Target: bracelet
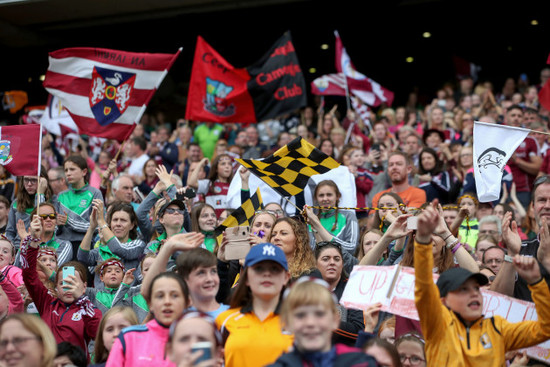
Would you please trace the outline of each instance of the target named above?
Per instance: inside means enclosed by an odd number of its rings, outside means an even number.
[[[458,238],[454,238],[456,239],[454,240],[448,244],[446,244],[447,249],[451,250],[458,242],[459,244],[459,242]]]
[[[458,251],[459,248],[463,246],[462,245],[459,241],[451,251],[453,254],[457,252],[455,251]]]
[[[448,236],[443,239],[445,243],[447,240],[448,239],[454,234],[450,233]]]
[[[104,225],[99,227],[100,231],[101,230],[108,227],[107,223],[106,225],[105,223]]]

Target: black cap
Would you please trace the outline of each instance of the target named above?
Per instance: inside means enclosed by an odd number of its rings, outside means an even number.
[[[439,289],[441,297],[445,297],[448,293],[456,290],[462,285],[470,278],[474,278],[479,284],[481,286],[488,284],[488,278],[481,273],[473,273],[465,269],[461,268],[452,268],[442,273],[437,281],[437,285]]]
[[[163,216],[166,209],[167,208],[171,205],[176,205],[182,210],[186,210],[186,207],[184,202],[180,200],[176,199],[173,200],[168,202],[167,202],[162,206],[158,212],[158,217],[162,217]]]

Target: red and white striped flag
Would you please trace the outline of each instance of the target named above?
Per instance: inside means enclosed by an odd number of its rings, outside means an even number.
[[[78,127],[80,134],[104,137],[121,141],[126,139],[140,120],[149,102],[182,49],[175,54],[133,53],[115,50],[94,48],[69,48],[55,51],[49,54],[49,65],[43,85],[49,93],[59,98]]]
[[[345,76],[342,72],[337,74],[330,74],[324,75],[316,79],[311,82],[311,93],[317,95],[333,95],[346,96]]]
[[[393,103],[394,93],[381,86],[380,84],[358,72],[353,65],[350,58],[345,49],[338,33],[335,30],[336,44],[336,69],[338,73],[343,73],[347,78],[348,89],[365,103],[371,106],[375,107],[384,102],[389,106]]]

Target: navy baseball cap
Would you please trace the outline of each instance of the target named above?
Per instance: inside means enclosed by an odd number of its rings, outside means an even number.
[[[270,243],[261,243],[251,247],[245,259],[244,267],[249,267],[263,261],[273,261],[277,263],[283,267],[288,272],[288,265],[286,257],[282,249]]]
[[[439,289],[441,297],[445,297],[448,293],[456,290],[470,278],[474,278],[479,284],[481,286],[488,284],[489,280],[484,274],[480,273],[474,273],[462,268],[452,268],[442,273],[437,281],[437,285]]]

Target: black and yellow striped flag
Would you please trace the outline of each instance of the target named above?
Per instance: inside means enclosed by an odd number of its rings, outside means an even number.
[[[336,160],[322,152],[304,139],[298,137],[268,157],[262,160],[248,159],[235,159],[241,164],[262,180],[280,194],[285,197],[294,196],[303,191],[307,184],[310,177],[317,174],[323,174],[340,165]]]
[[[251,221],[255,214],[258,210],[262,209],[263,205],[259,187],[253,196],[247,200],[238,208],[231,213],[219,226],[215,228],[214,232],[214,236],[217,240],[218,244],[220,244],[222,239],[222,235],[226,228],[234,227],[239,226],[249,226]]]

